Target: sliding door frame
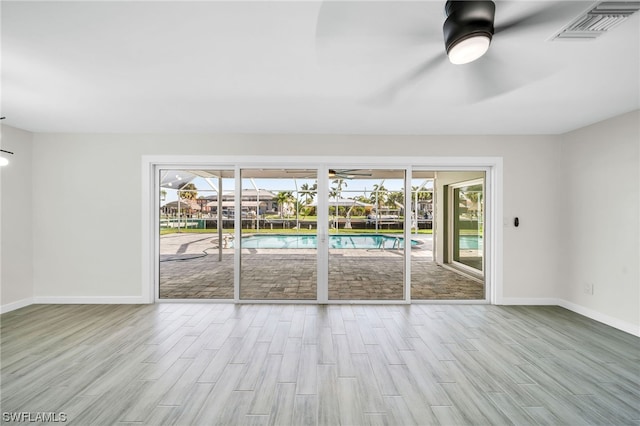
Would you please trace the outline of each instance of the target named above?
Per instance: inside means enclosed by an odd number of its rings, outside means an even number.
[[[159,202],[158,178],[160,169],[222,169],[235,171],[236,192],[240,187],[240,170],[247,168],[273,168],[292,169],[309,168],[318,170],[318,177],[328,174],[329,167],[344,166],[362,168],[405,169],[405,188],[409,188],[413,170],[430,171],[462,171],[466,170],[485,171],[485,273],[486,299],[482,301],[471,301],[471,303],[487,303],[500,304],[502,300],[502,273],[503,267],[502,238],[502,182],[503,166],[501,157],[362,157],[294,156],[285,158],[273,156],[204,156],[150,155],[142,157],[141,204],[142,266],[141,292],[143,300],[149,303],[169,301],[159,299],[159,269],[158,265],[159,247],[157,206]],[[405,301],[336,301],[328,299],[328,278],[327,274],[328,256],[328,199],[319,196],[318,239],[318,270],[317,299],[312,301],[284,300],[239,300],[240,271],[240,248],[234,248],[234,300],[193,300],[193,302],[275,303],[312,303],[317,304],[336,303],[411,303],[410,226],[404,226],[405,256]],[[328,179],[318,179],[318,194],[328,194]],[[241,215],[236,215],[235,236],[240,239],[240,228]],[[405,196],[405,212],[410,211],[410,198]],[[240,197],[236,197],[236,211],[240,211]],[[463,301],[447,301],[447,303],[470,303]],[[430,304],[438,301],[425,301]]]
[[[447,232],[444,236],[447,241],[447,249],[444,260],[448,264],[455,268],[476,278],[482,278],[483,282],[486,268],[484,253],[485,252],[484,241],[484,225],[485,219],[484,198],[485,178],[478,178],[447,185],[447,193],[448,204],[445,208],[447,212],[445,216],[445,220],[447,224],[446,228]],[[483,206],[482,211],[482,215],[483,229],[482,233],[483,239],[482,246],[482,270],[478,270],[457,260],[455,251],[456,243],[455,239],[460,237],[456,232],[457,210],[456,206],[459,200],[455,197],[456,190],[472,185],[478,185],[482,185],[483,198],[482,202]]]
[[[403,265],[403,299],[328,299],[329,280],[327,275],[326,281],[327,297],[324,302],[318,303],[341,304],[407,304],[411,303],[410,294],[410,287],[406,278],[410,276],[410,228],[406,222],[407,216],[405,213],[405,221],[403,225],[404,260]],[[405,163],[381,164],[379,161],[375,163],[365,163],[357,161],[343,162],[332,160],[324,170],[324,176],[328,176],[330,168],[336,168],[352,170],[360,169],[367,170],[384,170],[382,171],[396,170],[404,172],[404,176],[402,180],[405,188],[410,188],[411,163]],[[328,224],[329,220],[329,205],[328,200],[329,178],[324,178],[327,185],[326,197],[323,197],[326,204],[322,211],[326,212],[327,216],[324,222]],[[328,275],[329,257],[328,247],[323,253],[326,257],[326,266],[325,270]],[[405,212],[409,211],[407,201],[409,197],[404,196],[404,206]],[[329,239],[329,231],[327,227],[326,234],[326,239]],[[320,268],[325,265],[319,265]],[[344,192],[349,192],[348,189]]]
[[[482,270],[479,271],[459,261],[455,260],[455,246],[456,232],[455,234],[456,210],[455,206],[459,200],[454,196],[456,190],[467,186],[481,184],[483,189],[483,206],[484,204],[485,180],[483,177],[448,185],[448,199],[449,205],[447,206],[448,212],[445,219],[445,225],[447,229],[447,250],[445,262],[472,276],[484,279],[485,270],[486,268],[484,256],[484,233],[485,211],[484,206],[482,211],[483,229],[483,251]]]

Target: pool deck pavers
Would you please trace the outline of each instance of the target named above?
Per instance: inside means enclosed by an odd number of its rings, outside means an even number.
[[[233,249],[223,249],[222,260],[218,259],[217,234],[184,234],[163,235],[160,242],[160,298],[173,299],[233,299],[234,261]],[[248,300],[315,300],[317,275],[316,249],[243,249],[241,257],[240,287],[240,298]],[[404,260],[401,251],[391,250],[342,249],[329,251],[329,300],[402,300]],[[480,282],[441,266],[431,260],[432,255],[427,246],[419,250],[412,250],[412,263],[411,296],[413,300],[484,300],[484,285]]]

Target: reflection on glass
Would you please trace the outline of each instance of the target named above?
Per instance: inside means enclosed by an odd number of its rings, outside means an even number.
[[[475,185],[467,186],[454,189],[454,219],[453,260],[479,271],[483,271],[483,187],[481,183]]]

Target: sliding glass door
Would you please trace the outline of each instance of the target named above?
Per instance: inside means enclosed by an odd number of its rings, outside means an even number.
[[[452,233],[451,258],[454,263],[478,275],[482,275],[484,268],[484,199],[484,187],[482,179],[452,185],[452,216],[451,227]]]
[[[329,189],[327,200],[329,221],[328,268],[328,300],[345,300],[360,301],[364,300],[397,301],[404,300],[404,225],[405,221],[404,202],[404,190],[405,170],[331,168],[327,180]]]
[[[234,170],[192,169],[162,169],[159,178],[159,203],[158,207],[159,229],[159,299],[229,299],[234,297],[234,258],[232,246],[232,240],[234,232],[234,221],[225,214],[225,206],[233,193],[235,183]]]
[[[240,166],[189,168],[170,167],[158,170],[158,220],[158,299],[223,299],[239,301],[304,301],[317,303],[400,302],[411,300],[484,300],[487,295],[485,283],[485,171],[438,171],[405,167],[386,168],[337,166],[323,164],[306,167],[244,167]]]
[[[414,218],[412,225],[412,239],[419,239],[423,244],[411,250],[411,300],[484,300],[486,296],[484,269],[484,187],[485,171],[426,171],[414,170],[412,176],[412,196],[411,208]]]
[[[232,213],[241,222],[241,238],[233,243],[240,252],[240,288],[239,295],[241,300],[317,300],[317,206],[316,202],[317,174],[316,169],[241,169],[241,186],[239,190],[239,210]]]

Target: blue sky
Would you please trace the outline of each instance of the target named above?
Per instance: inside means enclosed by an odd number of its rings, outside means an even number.
[[[294,191],[297,183],[299,190],[305,183],[311,186],[315,183],[315,179],[300,179],[286,178],[284,179],[253,179],[256,185],[260,189],[265,189],[276,193],[280,191]],[[343,186],[342,194],[343,198],[351,198],[355,196],[364,195],[370,196],[372,190],[375,184],[380,184],[380,179],[345,179],[346,186]],[[198,196],[205,196],[214,195],[216,192],[212,190],[210,185],[202,178],[197,177],[192,181],[198,189]],[[386,189],[392,191],[399,191],[404,185],[403,179],[386,179],[383,184]],[[235,190],[235,183],[234,179],[223,179],[223,191],[226,192]],[[177,191],[165,188],[167,192],[166,200],[162,203],[177,201]],[[254,187],[249,179],[242,179],[242,185],[243,189],[253,189]],[[420,186],[424,181],[424,179],[414,179],[411,186]],[[217,180],[213,178],[212,182],[217,186]],[[430,189],[433,185],[430,183],[425,186]],[[336,186],[331,181],[330,187]]]

